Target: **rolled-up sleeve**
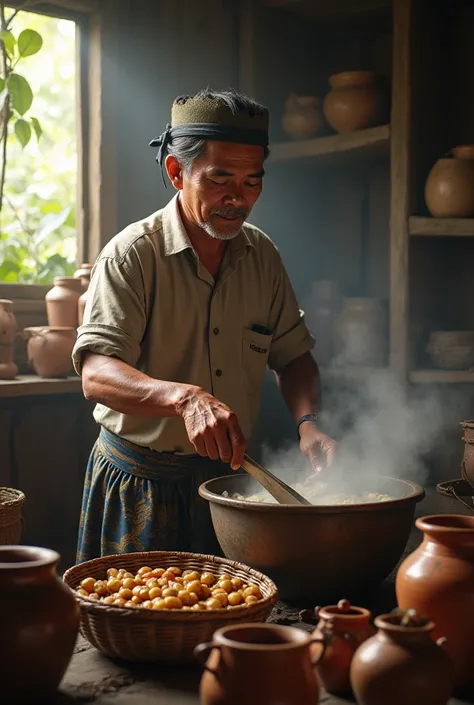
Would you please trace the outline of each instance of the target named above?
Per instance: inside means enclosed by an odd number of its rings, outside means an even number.
[[[77,374],[81,375],[83,353],[88,351],[119,358],[131,366],[135,366],[141,354],[141,344],[146,327],[146,309],[144,288],[142,282],[129,271],[125,262],[111,257],[102,257],[96,263],[93,270],[84,315],[83,325],[79,326],[77,339],[73,352],[73,365]]]
[[[273,330],[273,337],[269,355],[268,364],[272,370],[278,371],[300,356],[312,350],[315,344],[315,340],[306,325],[304,313],[299,307],[290,280],[277,251],[275,265],[276,269],[274,297],[271,312],[271,319]]]

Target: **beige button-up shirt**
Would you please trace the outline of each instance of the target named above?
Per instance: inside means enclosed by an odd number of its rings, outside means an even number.
[[[236,414],[246,439],[250,437],[258,412],[262,381],[267,366],[277,371],[314,347],[314,340],[307,328],[276,246],[261,230],[248,224],[244,225],[239,235],[228,243],[218,278],[214,279],[200,262],[182,224],[176,195],[165,208],[142,220],[127,227],[106,245],[94,265],[83,324],[79,329],[73,356],[75,370],[80,374],[82,353],[87,350],[118,358],[153,378],[198,385],[229,406]],[[94,411],[95,420],[109,430],[134,443],[160,451],[195,453],[181,418],[145,418],[119,413],[99,404]]]

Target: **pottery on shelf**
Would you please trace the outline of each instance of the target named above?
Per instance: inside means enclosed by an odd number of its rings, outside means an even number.
[[[375,73],[371,71],[346,71],[332,75],[329,79],[331,90],[325,97],[323,106],[326,119],[336,132],[345,133],[370,127],[379,123],[381,118],[382,100],[380,92],[377,86]]]
[[[30,363],[38,376],[45,378],[56,378],[67,377],[72,370],[72,353],[77,335],[76,328],[70,327],[48,327],[29,327],[24,330],[24,334],[28,339],[28,356]]]
[[[474,367],[474,331],[435,331],[430,334],[429,342],[427,348],[431,363],[435,367],[440,369],[463,370],[468,370]]]
[[[74,272],[74,278],[77,278],[81,280],[84,292],[88,288],[90,281],[92,269],[93,265],[89,263],[84,263],[80,265],[79,269]]]
[[[14,345],[17,334],[17,325],[12,311],[13,301],[5,299],[0,299],[0,379],[14,379],[18,373],[18,369],[13,360],[14,354]]]
[[[474,516],[454,515],[431,515],[418,519],[415,526],[423,532],[423,543],[401,564],[396,577],[396,595],[399,606],[405,609],[412,608],[435,623],[433,633],[435,638],[446,637],[446,649],[454,664],[456,689],[460,692],[474,695],[474,652],[473,645],[474,623]]]
[[[425,199],[428,210],[433,217],[442,218],[469,217],[474,215],[474,145],[458,146],[448,152],[447,156],[438,160],[431,169],[425,185]]]
[[[312,283],[312,293],[311,298],[306,307],[306,319],[309,327],[316,339],[316,346],[315,353],[318,364],[322,365],[326,365],[330,363],[334,355],[333,329],[335,318],[341,308],[342,298],[338,283],[333,281],[325,280],[319,280]]]
[[[2,643],[1,664],[1,702],[10,705],[34,705],[53,702],[58,686],[64,675],[73,653],[79,626],[79,608],[71,590],[58,578],[55,568],[61,557],[55,552],[47,549],[25,546],[0,546],[0,618]]]
[[[83,324],[84,314],[85,309],[87,301],[89,291],[87,288],[80,297],[78,301],[78,323],[80,327]]]
[[[198,645],[195,650],[195,655],[205,666],[200,685],[200,701],[202,705],[260,705],[264,703],[277,703],[281,705],[317,705],[319,701],[319,688],[316,671],[312,662],[310,651],[311,637],[305,631],[292,627],[263,624],[244,624],[236,626],[228,626],[217,630],[211,643]]]
[[[284,131],[293,139],[307,139],[316,135],[321,129],[324,123],[323,117],[321,111],[319,98],[312,96],[300,96],[292,93],[285,102],[285,109],[282,123]]]
[[[432,638],[434,623],[425,619],[402,627],[402,617],[389,614],[375,618],[375,625],[378,630],[376,634],[367,640],[357,649],[351,664],[351,683],[358,705],[446,705],[453,690],[453,666],[440,641],[437,645]]]
[[[0,487],[0,545],[11,544],[19,544],[22,533],[22,509],[25,499],[24,493],[17,489],[6,487]]]
[[[53,326],[70,327],[77,328],[78,324],[78,301],[84,290],[81,279],[70,277],[56,277],[54,281],[54,286],[46,295],[45,299],[49,326]]]
[[[474,490],[474,420],[467,420],[460,423],[464,432],[463,440],[465,444],[462,462],[462,477],[469,482]]]
[[[379,367],[384,365],[386,356],[386,317],[383,309],[378,299],[368,298],[345,298],[341,312],[337,316],[334,323],[334,344],[336,361],[339,365],[354,366]]]

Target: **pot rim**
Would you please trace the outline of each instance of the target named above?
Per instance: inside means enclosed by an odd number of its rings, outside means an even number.
[[[14,304],[13,300],[4,298],[0,298],[0,304],[10,305],[10,306]]]
[[[236,649],[243,651],[269,651],[276,652],[309,646],[312,637],[305,631],[296,627],[261,623],[244,623],[235,625],[227,625],[215,631],[212,641],[221,646]],[[278,644],[264,643],[241,642],[226,636],[226,632],[239,631],[245,632],[251,629],[258,630],[269,633],[277,633],[284,640],[286,635],[292,635],[293,639]]]
[[[0,569],[20,570],[48,566],[57,564],[60,559],[60,555],[54,550],[42,547],[19,545],[0,545]],[[6,561],[2,560],[2,556],[8,553],[14,553],[19,554],[19,557],[23,556],[25,560],[13,561]]]
[[[71,326],[49,326],[45,325],[43,326],[32,326],[24,328],[24,331],[44,331],[44,330],[56,332],[71,331],[77,330]]]
[[[401,633],[414,634],[422,632],[428,633],[432,631],[435,626],[433,622],[429,620],[426,620],[425,624],[418,626],[403,626],[392,621],[399,618],[388,613],[375,617],[374,622],[375,626],[379,629]]]
[[[435,514],[423,516],[418,518],[415,523],[417,528],[423,532],[429,533],[438,532],[445,534],[452,534],[457,533],[466,534],[470,534],[474,533],[474,516],[451,513],[453,514]],[[452,520],[459,525],[449,525],[446,521]]]
[[[363,617],[369,619],[372,617],[371,612],[365,608],[352,605],[350,607],[350,612],[344,612],[336,605],[330,605],[319,608],[318,612],[318,616],[321,616],[325,619],[331,619],[338,618],[350,620],[357,620]]]

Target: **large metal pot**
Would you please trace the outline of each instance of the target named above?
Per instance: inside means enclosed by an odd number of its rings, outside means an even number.
[[[390,478],[380,478],[370,490],[389,494],[394,500],[379,503],[323,506],[296,506],[258,503],[222,497],[223,491],[248,495],[262,488],[246,475],[232,475],[209,480],[199,487],[199,495],[209,501],[212,520],[218,540],[226,557],[253,566],[274,579],[284,599],[307,604],[335,603],[343,597],[353,597],[376,586],[395,568],[404,551],[412,528],[416,503],[424,498],[424,490],[417,483]]]

